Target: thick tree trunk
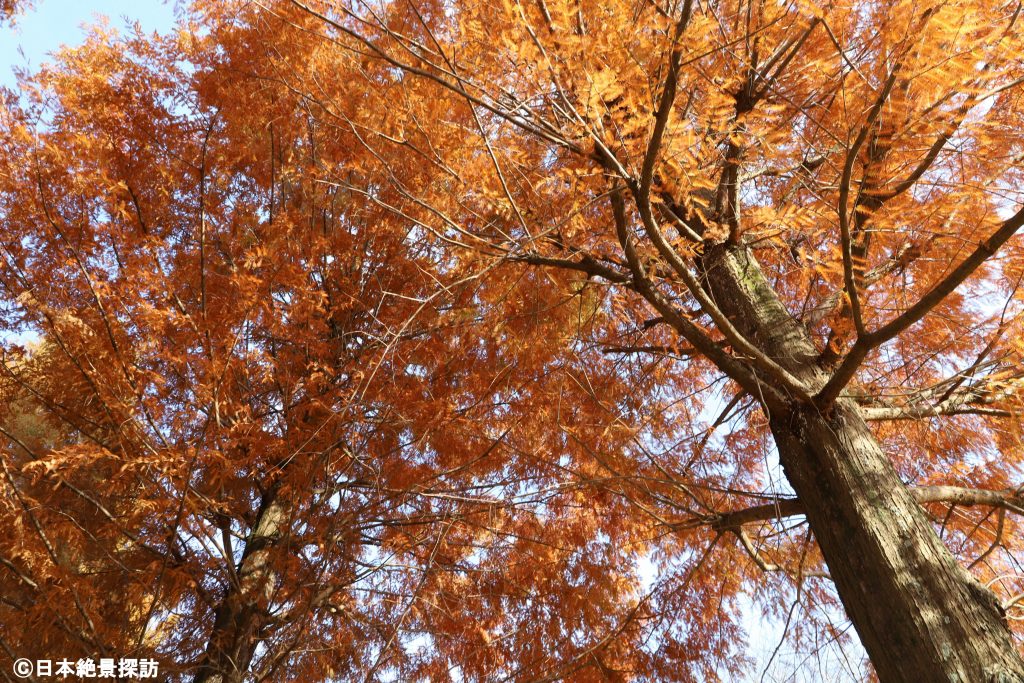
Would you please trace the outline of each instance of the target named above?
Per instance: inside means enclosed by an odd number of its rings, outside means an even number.
[[[800,498],[840,597],[882,681],[933,681],[968,682],[1024,681],[1024,671],[996,598],[961,568],[939,539],[926,516],[899,478],[852,403],[841,402],[827,418],[807,408],[771,421],[786,476]]]
[[[216,611],[212,630],[208,638],[206,651],[193,683],[242,683],[245,679],[266,621],[266,611],[274,590],[276,577],[269,565],[269,553],[280,538],[285,520],[286,509],[274,488],[264,496],[253,530],[246,541],[243,555],[237,569],[237,581],[228,587]]]
[[[853,403],[841,398],[826,414],[795,401],[783,410],[768,408],[770,423],[785,473],[801,501],[843,603],[882,682],[1024,682],[1024,666],[995,597],[957,564],[896,472]],[[827,378],[816,362],[817,354],[808,334],[784,309],[753,258],[741,249],[723,247],[710,251],[704,262],[704,281],[727,316],[766,353],[812,387],[819,388]]]

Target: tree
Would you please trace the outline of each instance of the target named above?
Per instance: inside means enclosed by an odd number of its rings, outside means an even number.
[[[548,671],[561,642],[528,629],[539,609],[552,612],[543,629],[549,636],[637,610],[625,585],[633,567],[605,549],[587,552],[599,527],[592,506],[619,528],[600,532],[622,544],[644,531],[614,496],[587,502],[550,453],[574,450],[540,419],[555,390],[528,385],[557,362],[556,349],[533,348],[526,340],[566,338],[579,309],[518,272],[456,274],[449,259],[386,207],[398,195],[381,185],[372,203],[319,180],[325,164],[345,163],[355,179],[369,155],[284,84],[267,91],[259,77],[238,78],[247,60],[275,56],[258,35],[212,16],[208,36],[187,31],[161,40],[136,34],[120,38],[103,29],[22,85],[22,102],[6,97],[0,177],[3,216],[4,446],[3,630],[0,644],[8,658],[156,658],[163,673],[184,681],[321,680],[342,675],[381,679],[395,673],[440,678],[454,646],[466,676],[484,679],[501,668]],[[583,441],[626,446],[626,432],[607,433],[600,406],[583,385],[561,389]],[[502,328],[479,334],[478,296],[508,297]],[[406,651],[411,636],[451,634],[441,657]],[[25,415],[58,431],[60,439],[29,438]],[[524,638],[487,649],[497,630],[519,626]],[[35,354],[16,341],[33,332],[43,340]],[[317,40],[291,42],[290,49],[309,54]],[[637,639],[636,626],[625,620],[621,634]]]
[[[882,681],[1024,681],[1012,624],[1020,598],[1021,241],[1022,63],[1017,4],[862,2],[841,6],[808,3],[406,2],[373,5],[290,1],[268,6],[198,1],[178,33],[162,38],[99,32],[8,96],[0,128],[3,330],[42,336],[45,354],[5,343],[5,526],[15,530],[0,547],[5,587],[3,648],[12,659],[41,643],[83,655],[152,656],[180,680],[710,680],[748,667],[738,642],[743,595],[785,616],[794,646],[842,636],[829,621],[841,603]],[[40,442],[12,425],[30,412],[61,436]],[[774,482],[775,453],[793,494]],[[643,581],[643,561],[654,561],[658,576]]]

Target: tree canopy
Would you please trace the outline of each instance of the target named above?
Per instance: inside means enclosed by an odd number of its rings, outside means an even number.
[[[170,681],[704,681],[758,678],[745,624],[758,613],[780,622],[793,665],[815,667],[815,654],[859,633],[874,668],[846,662],[844,676],[894,680],[1022,680],[1018,621],[1024,608],[1022,394],[1024,59],[1020,4],[979,1],[567,0],[336,2],[196,0],[165,36],[102,27],[0,96],[0,529],[0,659],[153,657]]]

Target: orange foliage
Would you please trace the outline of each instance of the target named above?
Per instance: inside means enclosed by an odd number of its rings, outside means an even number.
[[[877,330],[912,308],[1020,207],[1024,148],[1021,30],[1017,7],[980,0],[949,2],[634,3],[617,0],[542,0],[538,2],[252,3],[199,0],[176,31],[161,37],[99,30],[6,96],[0,111],[0,289],[2,476],[0,504],[0,657],[153,657],[174,680],[212,680],[229,642],[249,680],[714,680],[747,671],[743,610],[793,617],[788,646],[800,650],[835,636],[839,603],[806,525],[788,518],[726,528],[718,516],[783,496],[766,417],[746,377],[787,388],[770,359],[751,356],[675,269],[722,243],[747,245],[788,312],[806,328],[827,371],[843,368],[860,330]],[[916,321],[865,355],[848,387],[905,481],[1001,491],[1020,487],[1022,242],[1011,239]],[[1022,590],[1020,517],[1013,501],[1000,509],[928,504],[952,551],[1005,600]],[[649,277],[667,309],[644,297],[635,273]],[[692,12],[683,38],[673,43],[679,14]],[[684,339],[666,309],[697,330]],[[615,197],[650,199],[624,205],[617,230]],[[679,94],[661,109],[667,80]]]

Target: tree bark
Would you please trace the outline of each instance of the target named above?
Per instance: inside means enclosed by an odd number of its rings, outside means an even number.
[[[922,508],[903,484],[854,403],[842,397],[825,411],[795,400],[783,409],[765,407],[786,476],[799,498],[848,615],[856,629],[881,681],[906,683],[926,681],[957,683],[1024,682],[1024,667],[996,597],[962,569],[939,538]],[[770,357],[817,391],[828,378],[818,365],[816,349],[805,329],[788,314],[752,256],[742,248],[723,246],[710,249],[702,262],[704,283],[725,314]]]
[[[843,398],[827,417],[808,407],[774,419],[770,422],[786,475],[802,503],[840,597],[882,681],[946,681],[963,683],[1024,680],[1024,671],[996,597],[960,567],[934,531],[926,515],[900,480],[854,405]]]
[[[244,681],[266,622],[266,612],[275,587],[276,575],[269,565],[269,555],[281,536],[285,522],[286,508],[280,499],[276,488],[271,488],[263,498],[254,527],[246,541],[244,551],[236,572],[237,580],[230,583],[216,611],[212,631],[208,638],[206,651],[193,683],[240,683]]]

